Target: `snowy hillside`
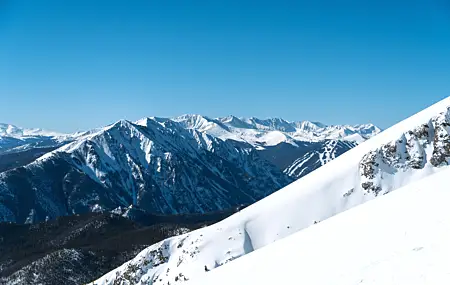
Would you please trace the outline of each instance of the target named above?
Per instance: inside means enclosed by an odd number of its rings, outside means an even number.
[[[417,284],[450,284],[450,226],[448,202],[450,198],[449,180],[450,170],[448,169],[411,184],[390,194],[345,212],[290,236],[209,273],[204,277],[185,283],[189,285],[270,284],[313,284],[322,285],[376,284],[380,285]]]
[[[444,169],[450,160],[450,112],[447,108],[450,104],[449,97],[352,149],[324,166],[264,199],[244,209],[240,212],[217,224],[185,235],[172,238],[151,246],[142,252],[134,259],[96,281],[95,284],[149,284],[176,284],[202,277],[204,273],[310,226],[351,208]]]

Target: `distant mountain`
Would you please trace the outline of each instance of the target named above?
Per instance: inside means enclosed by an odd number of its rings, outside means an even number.
[[[0,123],[0,137],[4,136],[20,138],[25,137],[35,137],[39,136],[46,137],[62,137],[68,135],[66,134],[56,132],[48,131],[39,128],[31,129],[27,129],[18,127],[14,125],[2,123]]]
[[[64,144],[74,140],[79,134],[64,134],[38,129],[24,129],[10,124],[0,123],[0,154],[8,152],[8,153],[19,152],[36,148],[47,148],[61,146]]]
[[[239,279],[231,275],[206,282],[200,283],[206,272],[214,273],[215,269],[230,263],[229,268],[241,268],[239,259],[252,260],[252,256],[242,257],[253,251],[259,251],[275,253],[274,255],[255,255],[259,265],[264,264],[264,258],[275,258],[268,264],[277,264],[277,268],[283,268],[285,256],[302,256],[302,251],[286,252],[275,249],[288,249],[281,247],[264,247],[356,206],[385,195],[401,187],[411,184],[411,189],[417,190],[414,183],[430,175],[429,181],[433,182],[434,174],[442,171],[448,174],[450,161],[450,97],[449,97],[359,145],[314,171],[275,193],[249,206],[228,218],[214,225],[186,234],[164,240],[145,249],[134,258],[91,284],[178,284],[189,281],[193,284],[220,284],[224,280],[240,284]],[[322,231],[323,235],[312,236],[304,240],[314,244],[317,240],[313,238],[320,236],[322,241],[335,241],[325,245],[339,248],[341,242],[350,250],[353,244],[342,239],[346,236],[357,244],[366,242],[371,253],[378,252],[377,239],[365,233],[361,234],[359,228],[368,229],[366,215],[356,217],[353,221],[363,221],[353,229],[349,223],[343,228],[336,227],[331,231]],[[383,217],[377,221],[389,222],[391,215],[399,224],[405,216],[409,224],[414,225],[414,220],[402,212],[405,205],[415,218],[421,219],[419,198],[412,205],[409,200],[402,204],[402,199],[397,199],[395,204],[387,204],[386,213],[379,213]],[[380,227],[375,220],[377,231],[369,231],[383,240],[389,241],[391,229],[403,242],[408,240],[403,232],[395,229],[396,222],[387,227]],[[299,280],[312,280],[307,278],[303,279],[278,280],[275,270],[269,270],[265,267],[257,267],[269,271],[265,272],[273,282],[294,284]],[[313,262],[315,271],[305,274],[309,276],[330,277],[321,270],[321,258]],[[330,255],[322,254],[323,249],[320,242],[307,256],[317,258],[317,254],[325,256],[325,265]],[[336,277],[346,277],[347,268],[339,265],[340,270],[336,272]],[[346,251],[338,249],[344,254],[333,260],[337,262],[346,261]],[[394,250],[383,256],[383,260],[388,260],[399,251]],[[341,284],[354,284],[361,283],[361,279],[353,279]],[[369,241],[362,241],[351,235],[356,230],[358,236]],[[343,263],[353,266],[361,266],[358,260],[351,263]],[[290,276],[303,275],[301,271],[291,272]],[[419,192],[425,192],[429,190],[422,184]],[[438,204],[440,210],[445,209],[446,202]],[[353,249],[352,256],[364,257]],[[327,147],[325,158],[333,156]],[[439,225],[442,219],[441,215],[433,224]],[[309,244],[302,242],[299,248],[307,248]],[[257,274],[264,275],[260,271],[252,271],[251,274]],[[307,259],[301,259],[303,265],[308,264]],[[333,278],[322,284],[333,283]],[[441,175],[438,180],[442,182],[445,175]],[[374,212],[368,217],[373,220]],[[340,238],[334,239],[333,232]],[[434,207],[429,203],[426,209]],[[364,266],[374,264],[363,262]],[[420,225],[427,224],[425,219]],[[446,231],[435,231],[441,234]],[[259,276],[257,280],[265,280]],[[253,279],[245,279],[251,283]],[[446,190],[441,185],[439,189]],[[449,195],[439,195],[443,198]],[[393,265],[403,264],[397,262]]]
[[[0,172],[1,172],[29,164],[42,155],[60,147],[75,140],[80,134],[63,134],[47,131],[40,129],[25,129],[9,124],[0,123]]]
[[[347,125],[338,125],[328,126],[321,123],[305,121],[299,122],[289,122],[280,118],[265,119],[251,118],[240,118],[233,116],[212,119],[208,117],[199,115],[185,115],[171,119],[189,129],[193,129],[206,133],[224,140],[234,141],[251,146],[258,150],[262,157],[275,164],[287,174],[296,179],[304,176],[364,141],[378,134],[382,130],[372,124],[357,125],[353,126]],[[163,121],[170,120],[159,118]]]
[[[263,148],[267,146],[272,146],[284,142],[295,145],[297,141],[319,141],[329,139],[353,141],[359,143],[379,133],[382,130],[371,124],[357,125],[353,126],[347,125],[335,125],[329,126],[316,122],[303,121],[301,122],[289,122],[280,118],[265,119],[251,118],[238,118],[234,116],[212,119],[208,117],[199,115],[184,115],[171,119],[182,124],[185,128],[192,129],[207,133],[225,140],[229,139],[246,142],[256,147]]]
[[[261,157],[254,148],[240,147],[231,142],[222,140],[196,130],[186,129],[180,124],[171,120],[145,119],[136,124],[123,120],[102,129],[87,133],[79,137],[74,141],[42,156],[28,165],[8,170],[0,173],[0,220],[22,223],[30,223],[67,215],[87,212],[100,209],[111,210],[119,206],[124,207],[135,205],[150,213],[159,214],[202,213],[229,209],[243,204],[247,205],[259,200],[294,180],[274,165]]]

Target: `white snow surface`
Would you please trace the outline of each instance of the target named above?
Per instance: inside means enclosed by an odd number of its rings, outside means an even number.
[[[191,285],[266,284],[353,285],[411,285],[450,284],[450,209],[447,204],[450,199],[450,183],[448,179],[450,173],[448,169],[418,181],[380,198],[357,207],[301,231],[213,271],[200,278],[186,284]]]
[[[370,139],[295,182],[217,224],[180,236],[170,238],[147,248],[133,259],[97,280],[95,284],[157,284],[178,284],[190,280],[199,280],[205,273],[243,256],[335,215],[401,187],[448,168],[449,156],[440,145],[446,145],[450,127],[449,97]],[[444,153],[442,163],[438,165],[432,164],[435,154]],[[425,125],[432,128],[425,136],[418,135]],[[433,141],[431,134],[435,132],[443,134]],[[272,261],[284,264],[285,258],[276,258]],[[389,231],[383,231],[382,238],[389,238]],[[259,271],[263,277],[274,271]],[[333,234],[327,233],[323,238],[334,238]],[[303,267],[299,265],[297,270],[300,276]],[[362,187],[366,183],[372,183],[372,187]],[[400,211],[403,204],[399,202],[397,211]],[[353,280],[353,284],[358,284],[359,280]],[[329,273],[320,271],[317,275]],[[245,284],[258,284],[256,281]],[[329,261],[322,260],[326,265]],[[264,284],[279,284],[280,282]],[[346,260],[345,254],[342,258]]]

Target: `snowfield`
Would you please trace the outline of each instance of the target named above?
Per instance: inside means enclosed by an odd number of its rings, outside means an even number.
[[[373,284],[384,285],[411,285],[450,284],[450,209],[447,204],[450,199],[450,183],[448,179],[450,170],[446,170],[409,185],[390,194],[345,212],[290,236],[209,273],[203,278],[187,283],[189,285],[269,284],[350,285],[360,284],[367,285]]]
[[[359,284],[359,279],[346,273],[363,266],[358,272],[363,272],[367,278],[377,278],[377,269],[382,271],[391,266],[402,267],[401,257],[409,260],[408,254],[429,254],[424,244],[409,244],[405,241],[395,240],[404,218],[414,215],[415,219],[405,223],[405,227],[420,221],[421,229],[405,228],[414,233],[427,230],[426,220],[419,220],[427,216],[420,209],[430,209],[433,216],[448,202],[448,194],[439,194],[437,207],[433,207],[434,199],[423,206],[414,203],[424,198],[425,194],[419,197],[396,194],[396,203],[388,202],[390,194],[381,200],[389,206],[381,206],[374,210],[381,220],[396,219],[397,223],[388,224],[379,222],[369,225],[369,217],[357,214],[353,223],[342,228],[327,231],[324,225],[310,227],[321,233],[304,237],[296,246],[310,251],[291,250],[281,246],[280,251],[272,256],[255,256],[255,266],[262,266],[255,271],[248,265],[244,268],[246,258],[239,262],[234,260],[336,215],[349,209],[399,188],[444,170],[443,174],[434,177],[444,180],[450,160],[450,97],[387,130],[331,161],[324,166],[225,220],[209,227],[181,236],[171,238],[149,247],[132,260],[97,280],[92,284],[176,284],[198,280],[199,284],[281,284],[287,280],[289,284],[299,284],[307,280],[316,280],[316,284],[346,284]],[[200,281],[206,272],[214,272],[219,267],[230,262],[234,269],[226,279],[227,267],[219,270],[214,280]],[[435,262],[430,255],[415,259],[415,266],[431,266],[437,270],[440,268],[423,262]],[[351,242],[364,238],[371,241],[361,240],[362,247],[355,245],[355,249],[346,253],[344,247],[350,248]],[[277,272],[284,267],[290,268],[289,280]],[[402,247],[389,249],[387,242],[392,238],[394,246],[403,242]],[[374,228],[378,238],[366,236],[368,229]],[[377,279],[379,284],[400,284],[393,281]],[[364,247],[367,254],[354,261]],[[275,245],[266,250],[272,254],[277,249]],[[445,247],[440,253],[431,249],[445,259]],[[370,265],[371,261],[388,260]],[[340,279],[343,283],[335,283],[333,278]],[[265,261],[273,267],[263,267]],[[442,237],[435,237],[432,241],[439,241]],[[386,251],[379,250],[379,246],[386,247]],[[428,190],[422,183],[420,189]],[[239,279],[244,272],[248,275]],[[293,251],[298,261],[293,259]],[[417,249],[424,246],[424,251]],[[435,181],[429,177],[428,182]]]

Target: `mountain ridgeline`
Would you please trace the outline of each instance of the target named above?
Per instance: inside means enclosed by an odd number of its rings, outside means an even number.
[[[100,131],[45,155],[27,166],[13,169],[0,174],[0,192],[2,196],[0,211],[4,220],[19,222],[33,222],[70,214],[88,212],[94,209],[113,209],[119,206],[137,205],[150,213],[163,214],[192,213],[212,212],[229,208],[242,204],[250,204],[293,181],[273,165],[259,156],[254,149],[238,148],[230,143],[194,130],[187,130],[172,121],[161,123],[149,119],[145,127],[125,121],[120,121]]]
[[[220,211],[254,203],[333,159],[356,145],[355,141],[360,141],[378,133],[379,129],[371,125],[345,126],[327,126],[317,123],[304,122],[290,123],[281,119],[260,120],[255,118],[247,119],[232,117],[213,119],[196,115],[187,115],[173,119],[157,118],[145,118],[134,123],[122,120],[107,127],[73,135],[65,135],[32,131],[24,131],[10,125],[4,128],[2,141],[6,142],[0,155],[0,220],[21,223],[33,223],[62,216],[97,211],[110,211],[118,207],[126,208],[133,205],[149,213],[163,215],[201,213]]]

